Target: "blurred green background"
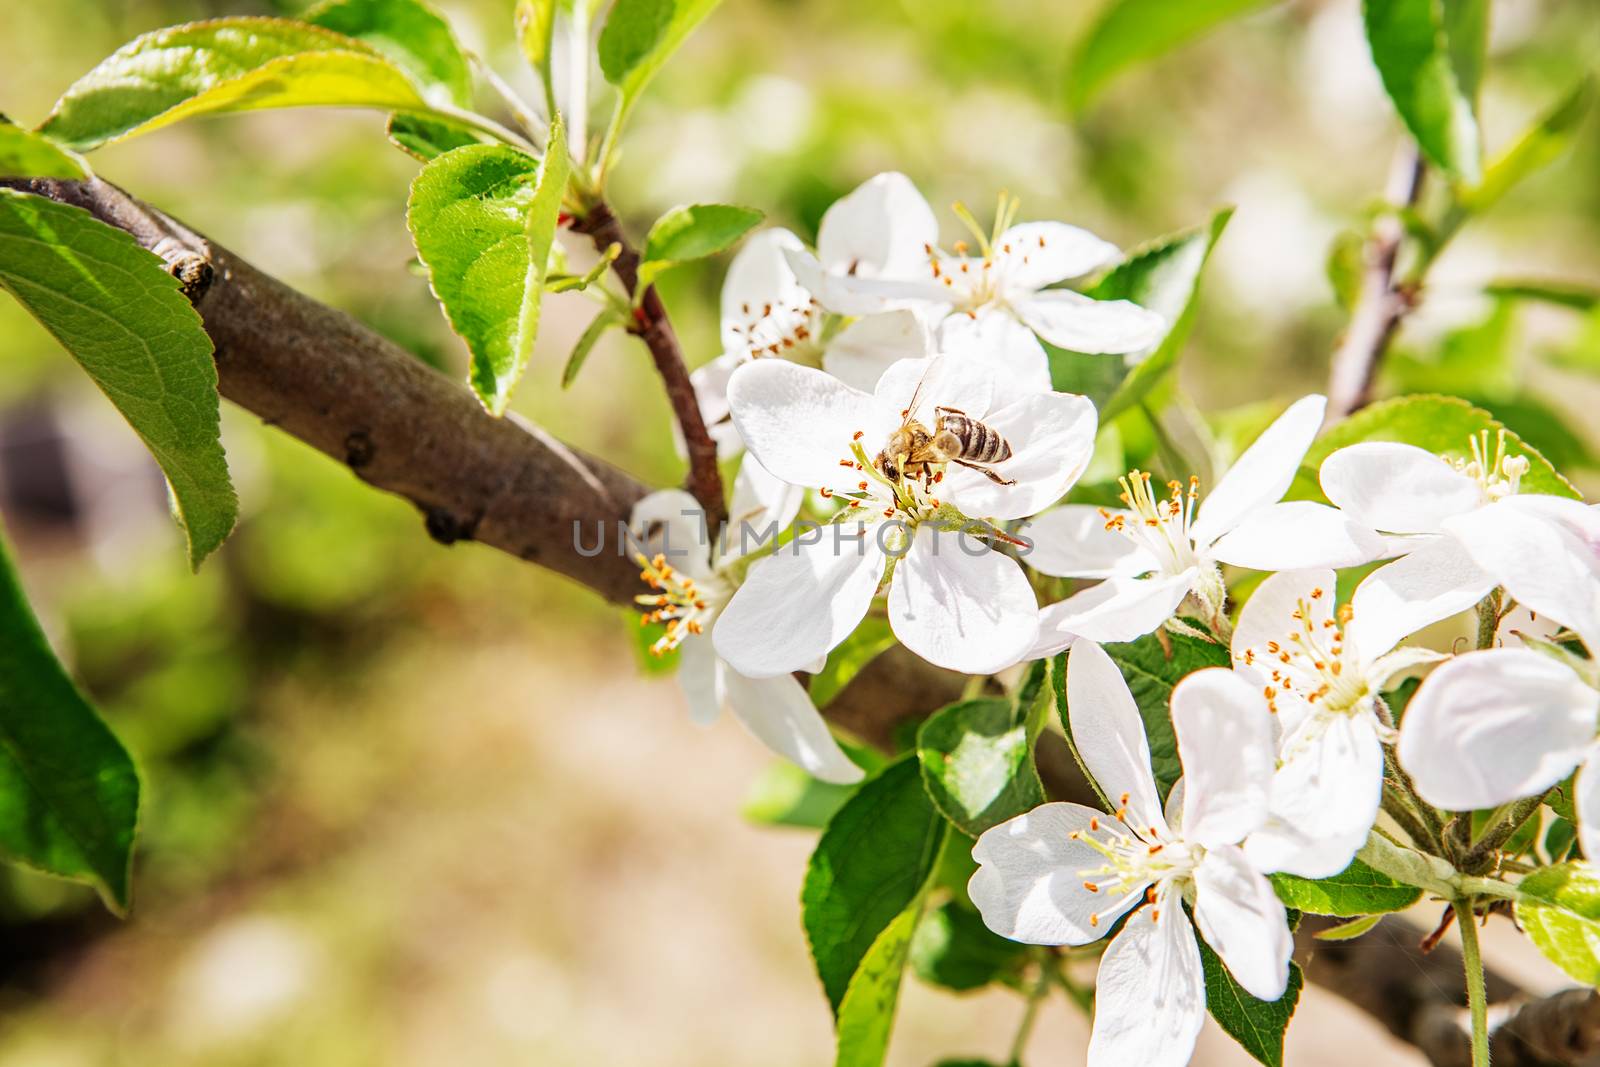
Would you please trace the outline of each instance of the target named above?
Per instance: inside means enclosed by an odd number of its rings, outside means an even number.
[[[643,674],[625,616],[579,588],[476,545],[436,546],[411,509],[238,410],[225,409],[225,440],[246,516],[233,538],[197,577],[188,575],[158,476],[116,415],[40,328],[9,300],[0,302],[0,500],[31,593],[58,648],[141,761],[148,785],[133,919],[112,920],[84,890],[6,869],[0,875],[0,1067],[95,1064],[817,1064],[830,1056],[829,1014],[814,986],[793,906],[810,836],[747,825],[738,802],[768,758],[732,724],[692,728],[670,680]],[[636,236],[660,210],[688,200],[748,203],[807,236],[830,201],[881,169],[907,171],[939,209],[960,198],[985,218],[1001,188],[1022,197],[1022,218],[1065,218],[1129,246],[1239,206],[1213,260],[1181,377],[1185,390],[1228,436],[1320,384],[1345,315],[1324,266],[1341,234],[1361,228],[1382,188],[1400,134],[1361,39],[1357,0],[1304,0],[1270,7],[1117,80],[1081,115],[1067,110],[1063,85],[1074,47],[1099,4],[1040,0],[728,0],[667,69],[634,120],[612,194]],[[416,163],[384,142],[380,116],[297,112],[202,120],[97,153],[96,170],[300,288],[358,317],[458,376],[465,357],[415,272],[402,209]],[[1526,183],[1447,251],[1384,376],[1386,392],[1449,389],[1489,407],[1581,484],[1594,485],[1600,314],[1484,297],[1486,282],[1531,277],[1600,284],[1600,145],[1592,115],[1570,154]],[[680,477],[664,402],[642,350],[611,334],[569,393],[556,380],[590,306],[573,294],[555,299],[517,407],[536,422],[660,485]],[[158,0],[11,0],[0,14],[0,111],[32,125],[75,78],[140,31],[226,13],[293,14],[295,3]],[[1593,65],[1600,24],[1590,0],[1499,0],[1483,111],[1491,151],[1504,145]],[[964,999],[911,990],[890,1062],[910,1067],[956,1051],[1000,1054],[1021,1005],[995,993]],[[662,288],[694,362],[715,356],[721,262],[674,271]],[[1291,1063],[1345,1063],[1367,1041],[1390,1063],[1408,1055],[1360,1026],[1327,1042],[1344,1009],[1312,994],[1290,1039]],[[535,96],[509,32],[511,0],[440,3],[469,45]],[[1034,1041],[1040,1061],[1078,1063],[1085,1025],[1058,1005]],[[1242,1063],[1240,1052],[1208,1032],[1200,1060]]]

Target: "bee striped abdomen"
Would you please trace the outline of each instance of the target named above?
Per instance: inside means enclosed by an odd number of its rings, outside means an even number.
[[[999,433],[981,422],[964,415],[956,414],[946,414],[941,417],[943,429],[948,430],[960,441],[961,447],[960,457],[971,462],[992,464],[1006,460],[1012,456],[1012,449],[1008,441]]]

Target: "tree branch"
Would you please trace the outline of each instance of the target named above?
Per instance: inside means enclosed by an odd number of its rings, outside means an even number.
[[[1327,416],[1331,422],[1368,404],[1376,374],[1398,325],[1413,305],[1414,295],[1395,281],[1395,266],[1406,229],[1397,211],[1414,206],[1419,198],[1426,165],[1414,145],[1398,154],[1390,176],[1387,198],[1393,208],[1375,221],[1365,251],[1366,262],[1354,315],[1331,362]]]
[[[194,300],[213,339],[222,395],[348,466],[368,484],[411,500],[424,514],[429,533],[442,542],[475,539],[577,580],[613,602],[628,603],[641,588],[634,562],[617,552],[616,532],[647,488],[603,461],[584,455],[518,419],[490,417],[467,390],[349,317],[291,289],[174,220],[104,182],[36,181],[0,183],[85,209],[163,255]],[[1309,938],[1332,921],[1306,918],[1297,937],[1309,978],[1360,1008],[1442,1067],[1453,1067],[1468,1038],[1460,1023],[1461,960],[1447,947],[1425,956],[1415,938],[1382,927],[1354,943],[1323,943]],[[1600,1004],[1588,989],[1531,1000],[1501,975],[1489,974],[1497,1065],[1579,1064],[1600,1050]],[[896,647],[870,663],[824,711],[831,720],[885,749],[906,726],[959,697],[963,680]],[[1042,736],[1037,760],[1052,797],[1094,805],[1094,795],[1059,736]],[[587,546],[605,528],[607,550],[590,557],[578,551],[574,523]]]
[[[682,352],[664,306],[654,286],[650,284],[638,299],[635,317],[628,329],[646,343],[661,377],[683,437],[690,465],[688,488],[706,514],[708,530],[714,538],[727,518],[723,486],[718,466],[717,447],[706,427]],[[595,202],[582,217],[573,221],[572,230],[590,236],[597,250],[604,254],[613,243],[621,249],[612,268],[631,299],[639,289],[638,267],[640,258],[623,231],[619,220],[604,200]]]

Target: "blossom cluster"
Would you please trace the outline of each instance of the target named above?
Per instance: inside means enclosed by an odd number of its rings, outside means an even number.
[[[1108,811],[1050,802],[979,837],[970,896],[993,931],[1028,944],[1081,945],[1115,932],[1101,963],[1090,1063],[1184,1064],[1205,1014],[1205,981],[1195,930],[1249,994],[1270,1001],[1285,993],[1292,938],[1267,874],[1322,878],[1343,871],[1366,842],[1378,816],[1387,764],[1398,762],[1427,802],[1454,811],[1481,809],[1540,794],[1575,770],[1580,839],[1590,855],[1600,846],[1600,677],[1572,643],[1600,650],[1600,512],[1575,500],[1525,491],[1529,461],[1489,434],[1462,443],[1471,458],[1452,460],[1404,443],[1362,442],[1335,451],[1313,472],[1328,503],[1287,498],[1324,421],[1324,398],[1310,395],[1289,406],[1209,489],[1196,478],[1161,485],[1137,469],[1121,479],[1121,508],[1061,503],[1090,464],[1099,423],[1090,400],[1052,389],[1046,346],[1139,359],[1160,343],[1170,326],[1156,312],[1058,287],[1116,262],[1115,247],[1066,223],[1015,222],[1016,203],[1003,199],[993,232],[941,249],[934,214],[904,175],[880,174],[825,214],[814,251],[783,229],[756,235],[731,265],[723,295],[723,354],[695,376],[704,413],[727,457],[744,451],[730,514],[788,525],[809,506],[825,524],[748,550],[713,546],[689,497],[674,491],[648,497],[633,518],[641,542],[674,529],[675,543],[700,546],[675,563],[644,553],[650,620],[668,624],[659,647],[681,650],[680,680],[697,720],[727,708],[769,747],[828,782],[860,779],[793,673],[817,670],[873,611],[882,611],[900,644],[938,666],[977,676],[1065,652],[1069,731]],[[1168,630],[1227,644],[1231,665],[1193,672],[1172,691],[1171,714],[1184,776],[1163,801],[1153,778],[1145,727],[1125,681],[1101,645]],[[1453,656],[1404,643],[1424,628],[1472,608],[1493,592],[1565,631]],[[1430,671],[1398,724],[1382,694],[1399,676]],[[1234,617],[1223,566],[1265,574]],[[1378,563],[1340,604],[1338,570]],[[1041,607],[1056,578],[1094,583]]]

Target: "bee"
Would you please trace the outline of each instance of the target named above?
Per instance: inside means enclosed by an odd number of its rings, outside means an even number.
[[[891,481],[898,482],[903,478],[922,479],[925,488],[931,488],[936,466],[951,462],[978,471],[997,484],[1004,486],[1015,485],[1015,479],[1008,479],[991,469],[991,465],[1008,459],[1014,454],[1011,445],[999,432],[958,409],[945,406],[934,407],[935,421],[932,431],[912,416],[921,390],[920,382],[909,405],[903,413],[903,421],[874,460],[874,465]]]

